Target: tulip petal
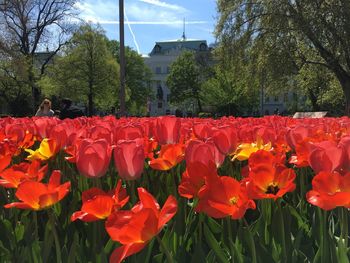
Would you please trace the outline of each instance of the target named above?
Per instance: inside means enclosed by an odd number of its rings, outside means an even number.
[[[72,222],[77,220],[78,219],[85,222],[90,222],[100,220],[100,219],[91,214],[89,214],[85,212],[81,211],[77,211],[72,214],[71,219]]]
[[[166,201],[161,210],[159,216],[158,227],[158,231],[160,231],[163,226],[176,214],[177,210],[177,202],[174,196],[169,196]]]
[[[137,253],[143,249],[146,245],[146,243],[134,243],[132,244],[124,245],[115,249],[111,255],[109,263],[118,263],[122,262],[125,258],[136,253]]]
[[[155,214],[158,214],[160,207],[158,203],[154,197],[145,189],[141,187],[137,188],[138,192],[139,198],[142,204],[143,208],[149,208],[153,210]]]

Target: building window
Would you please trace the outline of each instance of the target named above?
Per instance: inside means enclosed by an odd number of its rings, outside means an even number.
[[[206,51],[207,49],[207,45],[205,43],[201,43],[200,46],[200,51]]]
[[[157,74],[161,74],[161,67],[156,67],[155,72]]]
[[[288,102],[288,93],[284,93],[284,102]]]
[[[157,88],[157,99],[159,100],[163,100],[164,96],[163,89],[160,84]]]
[[[162,102],[158,102],[158,108],[161,109],[162,107]]]
[[[267,104],[270,100],[269,96],[267,94],[265,97],[265,101]]]
[[[278,102],[278,96],[275,96],[274,99],[275,102]]]
[[[161,51],[161,47],[158,45],[156,45],[154,51],[156,53],[160,53]]]

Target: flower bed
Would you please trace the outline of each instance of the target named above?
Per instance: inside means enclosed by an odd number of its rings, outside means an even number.
[[[350,201],[350,118],[294,119],[274,116],[262,118],[183,119],[173,117],[116,119],[110,116],[102,118],[97,117],[60,120],[53,118],[0,118],[0,200],[2,207],[0,221],[0,258],[5,262],[109,262],[196,262],[348,262],[349,252],[348,222]]]

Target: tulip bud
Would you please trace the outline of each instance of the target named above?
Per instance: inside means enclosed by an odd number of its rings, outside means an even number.
[[[143,171],[144,167],[145,154],[144,153],[144,147],[141,142],[143,140],[120,140],[117,144],[114,151],[114,159],[117,170],[120,177],[126,180],[133,180],[138,179],[141,175]]]

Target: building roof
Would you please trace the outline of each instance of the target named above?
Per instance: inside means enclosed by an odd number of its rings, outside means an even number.
[[[151,56],[157,54],[163,54],[161,55],[168,54],[170,51],[175,50],[185,50],[183,49],[196,51],[203,50],[207,50],[207,41],[205,40],[188,39],[180,38],[182,39],[175,40],[161,41],[157,42],[149,55]]]

